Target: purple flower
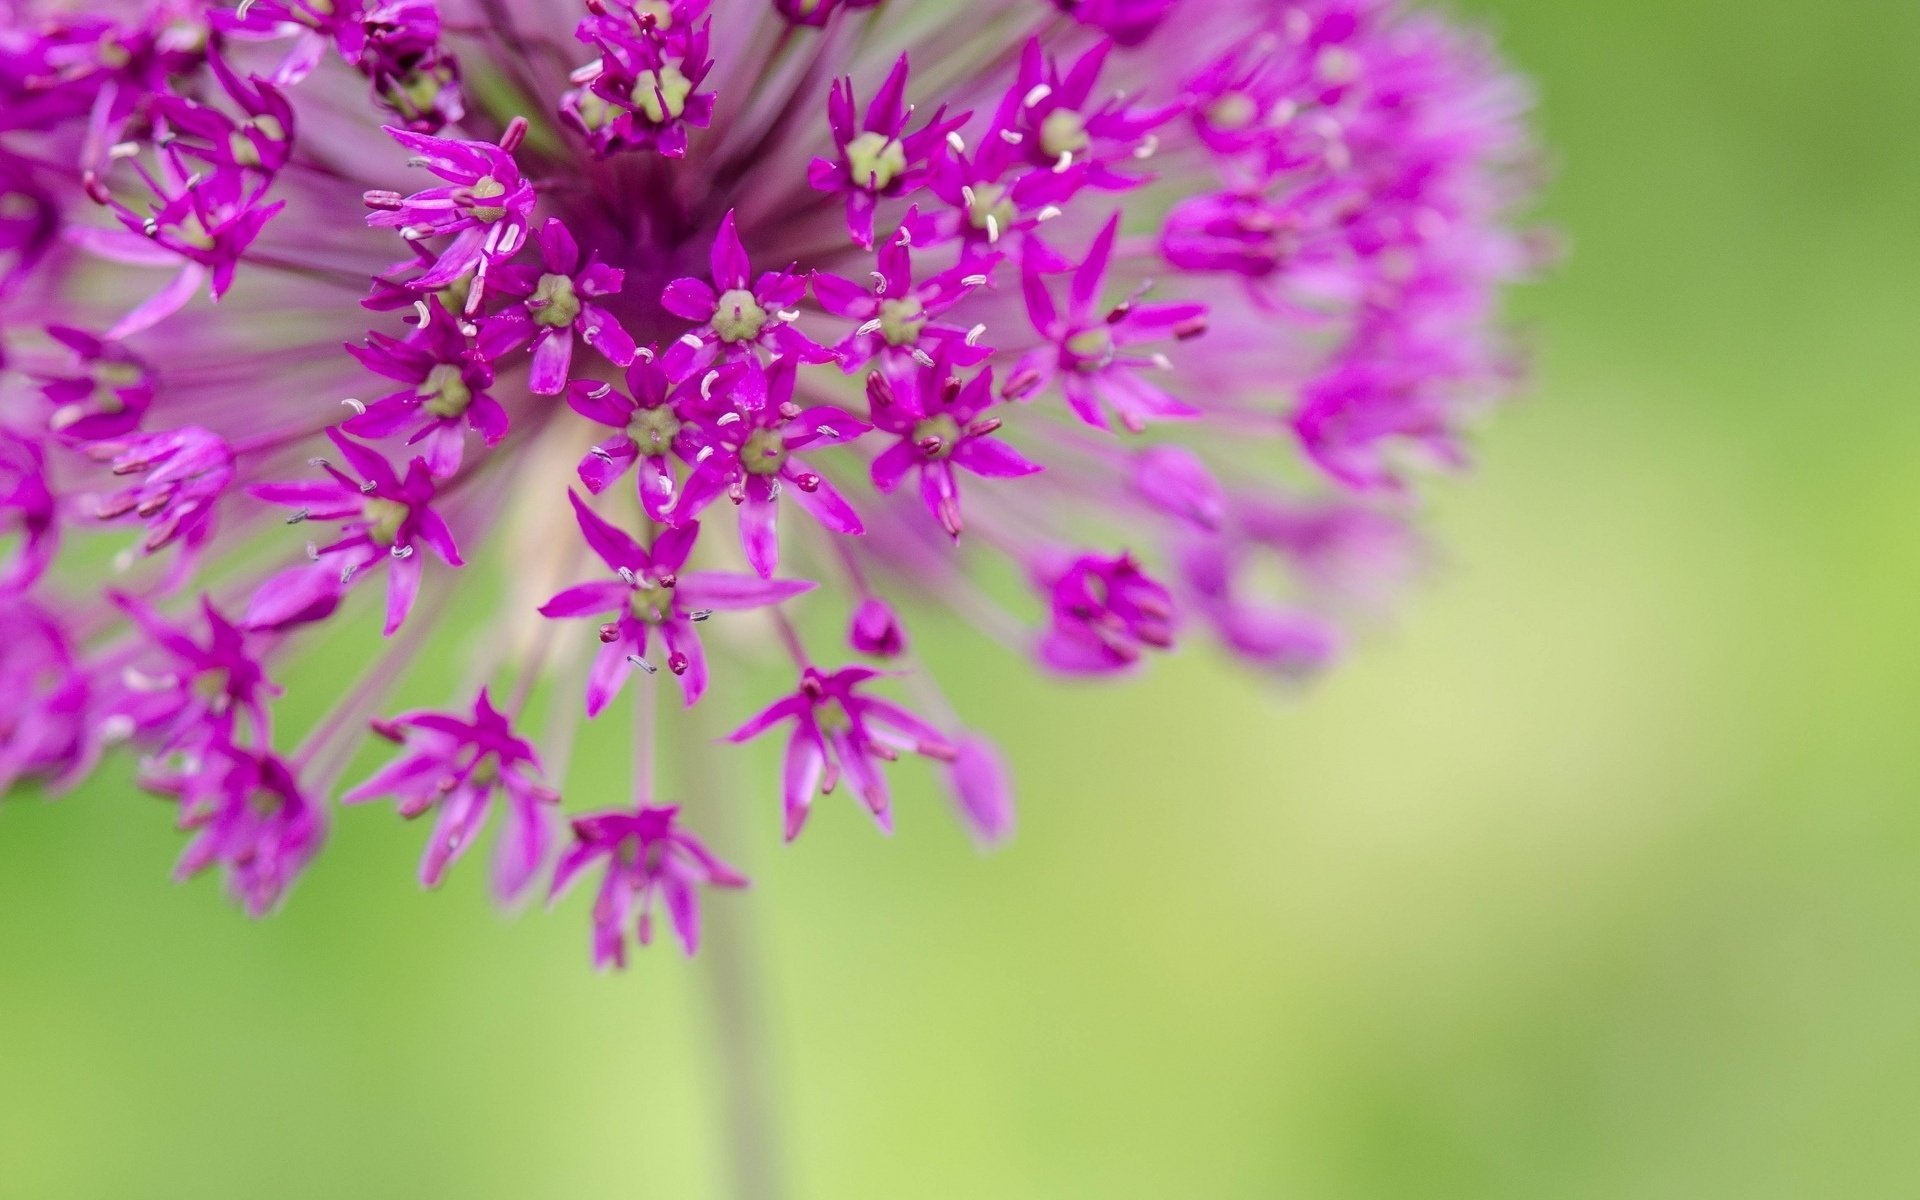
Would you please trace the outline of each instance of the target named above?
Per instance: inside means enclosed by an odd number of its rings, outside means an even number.
[[[871,470],[873,485],[882,492],[893,492],[910,471],[918,474],[921,496],[928,510],[949,535],[957,539],[963,526],[955,467],[984,478],[1003,479],[1030,475],[1044,469],[992,435],[1001,425],[1000,419],[983,415],[994,403],[990,367],[965,380],[949,373],[945,362],[899,374],[896,381],[877,371],[868,376],[868,394],[875,425],[898,440],[874,459]]]
[[[316,850],[326,804],[389,693],[430,689],[449,647],[470,682],[375,730],[401,745],[354,800],[379,795],[435,820],[421,873],[432,884],[493,820],[496,891],[517,895],[550,857],[542,759],[564,778],[579,719],[603,714],[634,669],[672,672],[686,701],[742,707],[756,671],[795,670],[800,684],[736,735],[785,730],[784,831],[797,834],[816,793],[841,781],[886,822],[886,762],[919,752],[980,844],[1011,832],[1013,782],[997,751],[947,700],[926,665],[968,653],[956,637],[1032,644],[1041,666],[1102,681],[1196,633],[1253,672],[1319,670],[1399,590],[1417,559],[1407,524],[1428,467],[1461,468],[1465,428],[1514,384],[1502,299],[1543,257],[1524,216],[1535,174],[1525,94],[1480,37],[1409,4],[1351,0],[1024,0],[982,11],[928,0],[588,0],[568,16],[526,0],[444,10],[437,0],[73,0],[15,15],[0,42],[0,564],[0,782],[59,788],[136,756],[193,831],[185,871],[222,867],[251,910],[269,908]],[[655,746],[703,755],[641,680],[632,733],[596,726],[593,743],[631,738],[634,807],[580,818],[555,886],[592,864],[607,871],[595,917],[596,959],[617,963],[660,889],[690,946],[693,884],[737,881],[652,802]],[[816,668],[802,629],[899,668],[914,713],[881,698],[873,670]],[[266,669],[326,654],[324,686],[295,688],[302,719],[284,722]],[[384,588],[386,641],[356,623],[353,585],[382,571]],[[1031,636],[1004,606],[1022,576],[1047,610]],[[474,588],[423,563],[461,564],[455,538],[485,558]],[[513,727],[530,705],[542,709],[545,741]]]
[[[56,499],[48,484],[44,451],[38,442],[0,427],[0,529],[19,540],[8,563],[0,573],[0,595],[20,590],[34,583],[52,562],[58,546],[59,533]]]
[[[1028,396],[1057,378],[1071,408],[1084,422],[1102,429],[1110,427],[1105,408],[1113,409],[1129,432],[1140,432],[1150,420],[1196,417],[1200,412],[1142,377],[1147,370],[1169,370],[1172,364],[1161,353],[1143,354],[1131,347],[1168,338],[1193,338],[1205,331],[1206,306],[1198,303],[1140,304],[1138,294],[1101,313],[1098,308],[1118,228],[1118,214],[1109,220],[1072,276],[1066,310],[1059,310],[1035,259],[1023,263],[1023,289],[1033,327],[1051,344],[1024,355],[1007,384],[1009,395]]]
[[[525,243],[536,194],[520,173],[513,155],[528,126],[518,118],[507,128],[498,145],[436,137],[388,127],[386,133],[415,156],[413,160],[450,184],[406,195],[386,190],[369,190],[365,196],[368,226],[396,228],[411,241],[426,237],[452,237],[431,268],[410,283],[418,291],[434,291],[470,274],[474,275],[466,309],[473,313],[485,292],[489,269],[512,258]]]
[[[594,155],[603,158],[622,151],[651,150],[671,160],[686,156],[689,143],[688,129],[707,127],[714,117],[715,93],[699,90],[714,64],[708,56],[711,22],[692,19],[705,3],[662,3],[657,0],[611,0],[590,5],[590,15],[576,26],[576,39],[597,49],[599,57],[570,74],[575,87],[560,98],[559,111],[566,123],[585,137]]]
[[[92,681],[75,656],[71,636],[54,612],[12,593],[0,589],[0,627],[8,632],[0,641],[0,793],[9,792],[21,778],[45,775],[58,785],[87,771],[97,756],[100,742],[114,727],[96,719]]]
[[[603,860],[605,872],[593,908],[593,959],[596,967],[625,968],[629,924],[641,946],[652,942],[654,905],[663,900],[674,931],[687,955],[696,952],[700,931],[698,889],[703,887],[744,888],[748,880],[711,854],[699,840],[679,827],[677,807],[640,806],[633,810],[614,810],[578,817],[572,823],[574,842],[562,855],[555,869],[550,895],[559,896],[596,860]]]
[[[48,327],[47,334],[71,352],[71,364],[63,373],[45,372],[40,375],[42,393],[54,408],[47,421],[50,428],[79,442],[122,436],[138,428],[156,396],[156,381],[151,365],[118,342],[105,340],[79,329],[57,325]]]
[[[196,426],[93,443],[85,448],[90,456],[109,463],[114,476],[140,475],[140,479],[126,488],[94,498],[92,515],[106,521],[133,514],[148,523],[140,549],[150,555],[179,540],[189,553],[198,549],[213,536],[215,507],[234,482],[234,458],[228,443],[210,431]]]
[[[270,913],[312,859],[325,835],[325,810],[301,788],[290,765],[275,755],[225,748],[179,768],[154,771],[143,782],[150,790],[175,797],[179,805],[178,827],[193,834],[175,869],[176,879],[185,879],[217,865],[224,869],[229,890],[252,918]]]
[[[236,743],[243,731],[254,745],[271,740],[267,701],[281,694],[282,689],[270,682],[245,630],[226,620],[209,597],[201,597],[200,611],[207,630],[204,642],[180,624],[167,620],[142,599],[116,591],[108,598],[136,624],[159,661],[127,668],[122,704],[128,718],[155,740],[155,753],[213,753]]]
[[[392,796],[401,816],[411,820],[437,808],[438,816],[421,864],[421,884],[434,888],[483,831],[498,793],[506,801],[505,825],[496,843],[492,875],[494,890],[504,901],[519,897],[547,861],[552,845],[552,816],[560,796],[538,780],[543,768],[533,745],[513,733],[507,717],[495,709],[482,687],[470,715],[422,710],[374,723],[374,731],[404,746],[404,754],[342,798],[348,804]]]
[[[729,210],[714,236],[710,252],[711,284],[688,276],[676,279],[666,286],[661,302],[670,313],[702,326],[678,339],[667,349],[661,364],[671,378],[682,379],[706,371],[716,358],[744,364],[745,372],[736,388],[735,398],[749,410],[765,406],[768,382],[757,349],[808,364],[830,361],[833,355],[793,327],[797,305],[807,292],[806,277],[789,272],[767,272],[752,280],[749,260],[736,231],[734,214]]]
[[[948,119],[942,107],[917,132],[906,131],[913,108],[904,101],[909,60],[902,54],[870,102],[863,121],[856,117],[852,77],[836,79],[829,96],[828,119],[837,153],[833,158],[815,157],[809,169],[809,182],[816,191],[845,194],[847,235],[859,246],[871,248],[874,238],[874,216],[878,198],[902,195],[918,189],[924,180],[926,156],[952,131],[964,125],[970,114]]]
[[[626,370],[626,394],[608,384],[590,380],[577,381],[566,390],[567,404],[583,417],[619,432],[599,443],[579,462],[578,474],[591,493],[600,494],[637,463],[637,490],[643,508],[650,520],[666,521],[674,504],[676,475],[671,456],[677,452],[689,458],[687,424],[680,414],[699,410],[702,380],[697,377],[673,385],[648,350],[637,355]]]
[[[588,508],[574,493],[570,495],[582,536],[619,581],[579,584],[554,596],[539,609],[548,618],[610,617],[600,628],[601,648],[588,675],[587,715],[596,717],[619,691],[635,666],[657,670],[647,658],[650,630],[658,629],[669,670],[680,679],[687,707],[698,701],[707,684],[707,665],[695,627],[715,612],[745,610],[778,604],[816,586],[805,580],[764,580],[734,573],[681,570],[700,532],[698,521],[663,529],[649,551]]]
[[[857,690],[882,673],[866,667],[850,666],[828,674],[810,666],[803,669],[797,691],[766,708],[729,736],[734,743],[749,741],[777,725],[792,721],[783,770],[784,837],[790,841],[799,835],[818,792],[832,793],[844,774],[855,797],[867,807],[883,830],[891,832],[890,795],[880,763],[895,761],[902,750],[947,762],[955,761],[958,751],[938,730],[901,706]]]
[[[433,475],[446,479],[460,471],[467,432],[477,433],[488,448],[498,444],[510,429],[507,411],[486,391],[494,382],[494,362],[517,337],[517,331],[503,323],[488,321],[471,338],[459,320],[434,297],[422,302],[426,318],[405,340],[370,331],[364,347],[348,345],[347,350],[369,370],[407,386],[375,399],[340,427],[345,432],[367,440],[389,437],[410,429],[407,445],[424,444],[425,460]]]
[[[266,629],[306,623],[329,616],[347,585],[366,567],[386,562],[389,580],[385,633],[390,636],[404,622],[418,592],[423,570],[417,550],[423,545],[449,566],[463,565],[447,523],[432,506],[436,488],[426,462],[415,457],[402,477],[384,457],[330,429],[328,437],[362,479],[356,480],[323,460],[316,460],[329,478],[321,481],[258,484],[248,490],[255,498],[296,509],[292,521],[340,521],[340,538],[314,552],[314,561],[267,579],[255,593],[242,622],[247,628]]]
[[[496,323],[510,326],[532,339],[533,347],[529,389],[534,395],[557,396],[564,390],[571,371],[575,336],[616,366],[625,366],[632,361],[636,349],[632,339],[608,311],[594,301],[619,293],[625,273],[590,258],[584,265],[577,242],[561,221],[550,217],[535,235],[542,266],[507,266],[498,274],[498,287],[503,294],[523,298],[521,307],[494,319]]]
[[[849,374],[883,354],[892,362],[939,354],[960,365],[972,365],[992,356],[992,348],[975,344],[981,332],[939,321],[940,317],[989,281],[1001,255],[964,250],[956,264],[915,285],[908,236],[904,228],[880,247],[871,287],[831,274],[815,273],[811,282],[816,300],[829,312],[861,323],[834,351]]]
[[[1116,164],[1133,161],[1151,146],[1144,139],[1180,111],[1178,105],[1146,110],[1128,103],[1123,92],[1095,102],[1094,94],[1112,44],[1099,42],[1063,73],[1053,58],[1045,53],[1038,38],[1025,43],[1016,81],[1006,94],[994,118],[995,134],[1019,146],[1028,163],[1060,175],[1071,175],[1076,183],[1109,190],[1131,188],[1142,180],[1114,169]]]
[[[687,434],[694,465],[671,515],[676,522],[690,521],[723,493],[739,507],[741,539],[748,563],[764,578],[770,578],[778,561],[778,499],[783,493],[824,528],[839,534],[858,535],[865,531],[859,517],[834,485],[794,455],[801,450],[852,443],[873,427],[836,407],[824,405],[802,410],[792,402],[796,368],[792,358],[777,359],[767,373],[768,398],[764,407],[729,407],[714,416],[707,416]]]
[[[862,600],[855,610],[850,625],[848,642],[857,652],[879,658],[895,658],[905,653],[907,644],[906,635],[898,614],[886,602],[875,596],[868,596]]]
[[[1036,579],[1049,594],[1051,622],[1039,645],[1040,660],[1052,669],[1075,674],[1105,674],[1133,667],[1147,649],[1169,649],[1173,644],[1175,608],[1169,589],[1145,573],[1130,555],[1112,558],[1084,555],[1059,564],[1044,564],[1036,570]]]

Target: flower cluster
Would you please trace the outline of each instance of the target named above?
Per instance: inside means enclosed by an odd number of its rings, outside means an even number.
[[[1413,561],[1414,468],[1461,464],[1463,430],[1513,379],[1497,305],[1537,257],[1514,217],[1528,198],[1524,92],[1474,36],[1390,0],[992,0],[969,6],[826,0],[98,0],[88,8],[16,0],[0,27],[0,784],[71,785],[111,752],[130,752],[187,835],[180,873],[218,870],[250,913],[270,911],[341,824],[335,803],[390,800],[404,818],[434,814],[420,875],[437,886],[477,841],[493,837],[492,889],[506,901],[597,873],[593,961],[616,966],[652,934],[655,901],[691,953],[701,890],[745,884],[652,791],[653,759],[782,731],[781,830],[797,839],[821,796],[843,788],[887,830],[901,758],[928,763],[969,833],[992,844],[1013,827],[1010,777],[988,738],[966,727],[914,656],[904,600],[942,606],[1055,674],[1118,677],[1191,640],[1212,640],[1249,667],[1293,678],[1333,661],[1345,630]],[[630,802],[568,818],[562,798],[576,725],[632,710],[636,776]],[[443,629],[481,627],[464,689],[440,707],[382,716]],[[277,713],[286,664],[323,639],[347,680],[292,744]],[[366,586],[385,596],[378,634],[362,618]]]

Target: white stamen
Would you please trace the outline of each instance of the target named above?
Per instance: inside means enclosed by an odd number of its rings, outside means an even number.
[[[736,412],[729,412],[717,419],[716,424],[723,427],[739,422],[743,419],[740,413]]]
[[[657,668],[638,654],[629,654],[627,657],[629,662],[649,675],[657,674]]]
[[[1024,139],[1023,135],[1017,131],[1009,129],[1004,129],[999,132],[999,136],[1008,144],[1017,145],[1022,143]]]
[[[639,347],[636,351],[636,360],[646,363],[650,363],[654,362],[656,356],[654,350],[650,347]]]
[[[1071,151],[1062,151],[1052,169],[1057,174],[1066,172],[1072,166],[1073,158]]]
[[[131,737],[135,730],[135,723],[131,717],[125,714],[115,714],[100,722],[99,731],[103,740],[116,743]]]
[[[419,319],[419,324],[423,327],[429,323],[431,314],[426,301],[422,299],[416,299],[413,304]]]
[[[1133,158],[1140,160],[1151,158],[1157,151],[1160,145],[1158,136],[1150,133],[1145,136],[1142,141],[1133,151]]]
[[[637,586],[637,578],[634,571],[628,567],[623,566],[617,569],[617,573],[625,583],[627,583],[630,587]]]
[[[798,310],[776,310],[776,315],[782,322],[791,323],[797,320],[801,315]]]
[[[880,318],[875,318],[864,323],[857,328],[856,333],[860,336],[869,336],[883,328],[884,323]]]
[[[691,349],[697,349],[701,347],[702,341],[698,335],[691,332],[682,336],[678,341],[682,344],[687,346]]]
[[[404,560],[410,558],[414,552],[414,548],[410,545],[394,545],[390,551],[391,557],[397,560]]]
[[[911,352],[911,356],[923,367],[931,369],[936,365],[935,361],[929,353],[916,346]]]
[[[696,453],[695,460],[696,464],[702,463],[708,459],[713,453],[713,446],[706,446]]]
[[[153,676],[146,673],[133,666],[127,666],[122,673],[122,681],[129,690],[142,693],[154,693],[167,690],[178,685],[180,678],[176,675]]]
[[[109,148],[108,157],[116,160],[132,157],[139,153],[139,143],[131,141],[124,141],[116,144]]]
[[[965,344],[969,346],[976,346],[987,331],[987,326],[983,323],[976,325],[969,330],[964,339]]]
[[[1036,222],[1047,222],[1060,216],[1064,213],[1060,207],[1050,204],[1042,208],[1036,215]]]
[[[1149,357],[1153,366],[1158,369],[1168,371],[1172,370],[1174,365],[1170,358],[1163,353],[1156,352]]]
[[[1022,106],[1030,108],[1044,100],[1052,94],[1053,90],[1049,84],[1041,83],[1031,88],[1023,97]]]
[[[998,241],[1000,237],[1000,232],[998,220],[994,215],[988,214],[985,219],[986,227],[990,244]]]
[[[587,393],[588,398],[595,399],[603,398],[612,391],[611,384],[603,382],[591,389]]]
[[[965,153],[965,143],[957,131],[950,131],[946,136],[946,144],[957,154]]]
[[[363,415],[367,410],[367,406],[361,401],[355,398],[350,398],[342,399],[341,403],[350,409],[357,415]]]
[[[823,437],[834,438],[838,436],[837,430],[829,425],[821,424],[816,427],[816,432]]]
[[[700,392],[703,400],[711,400],[712,390],[719,377],[719,370],[711,370],[703,377],[700,384]]]
[[[984,286],[988,281],[989,277],[985,274],[974,274],[963,277],[961,281],[963,286],[972,287],[977,287]]]

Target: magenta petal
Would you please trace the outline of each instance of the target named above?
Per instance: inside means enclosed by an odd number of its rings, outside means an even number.
[[[737,233],[734,213],[730,210],[723,219],[713,239],[710,255],[711,280],[716,287],[723,290],[746,287],[751,275],[750,261]]]
[[[423,565],[418,554],[399,558],[389,556],[387,610],[384,634],[390,636],[398,630],[410,612],[418,593],[423,573]]]
[[[770,578],[778,562],[777,503],[768,496],[750,494],[739,507],[740,533],[744,552],[750,566],[764,578]]]
[[[668,284],[661,295],[661,303],[669,312],[686,320],[696,322],[705,322],[713,316],[718,304],[718,296],[712,287],[700,280],[689,278],[679,278]]]
[[[631,590],[625,583],[609,581],[600,583],[586,583],[567,588],[551,598],[538,610],[542,616],[555,619],[597,616],[616,612],[627,604]]]
[[[687,610],[742,611],[778,604],[816,588],[814,581],[793,579],[775,580],[728,572],[696,571],[680,576],[676,591],[678,607]]]
[[[632,646],[625,638],[602,646],[597,653],[589,673],[586,694],[586,712],[589,718],[596,717],[620,690],[634,667],[627,656]]]
[[[955,448],[951,456],[953,463],[983,477],[996,478],[1010,478],[1028,475],[1042,470],[1041,466],[1030,461],[1005,443],[993,438],[975,437],[962,440]]]
[[[862,535],[865,529],[857,514],[832,484],[823,478],[812,492],[793,485],[784,493],[823,526],[835,532],[850,535]]]
[[[529,390],[535,395],[552,396],[561,394],[565,388],[572,361],[574,336],[571,328],[550,329],[545,336],[537,340],[534,347],[528,381]]]

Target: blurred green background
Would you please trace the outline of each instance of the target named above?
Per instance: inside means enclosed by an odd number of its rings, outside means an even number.
[[[1572,257],[1519,304],[1539,355],[1535,392],[1488,427],[1474,477],[1440,487],[1432,518],[1445,559],[1399,622],[1304,698],[1280,699],[1198,654],[1161,664],[1143,684],[1109,690],[1035,687],[1008,661],[940,663],[962,709],[1007,740],[1023,787],[1020,835],[1004,853],[976,855],[920,773],[903,785],[901,833],[887,842],[838,801],[793,848],[776,844],[770,750],[737,763],[743,807],[722,839],[757,880],[751,896],[718,903],[712,931],[757,959],[780,1172],[795,1197],[1904,1197],[1920,1194],[1920,541],[1919,10],[1910,0],[1860,0],[1820,10],[1782,0],[1472,0],[1543,93],[1542,122],[1558,171],[1544,214],[1568,235]],[[376,809],[346,813],[330,853],[274,921],[246,923],[211,883],[165,884],[178,842],[164,816],[101,785],[57,803],[0,806],[0,1197],[717,1196],[727,1190],[713,963],[655,950],[622,977],[587,970],[584,898],[552,916],[503,921],[480,900],[477,869],[432,896],[411,881],[419,837]]]

